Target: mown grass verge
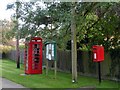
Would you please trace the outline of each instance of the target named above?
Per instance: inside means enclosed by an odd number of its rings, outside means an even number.
[[[58,78],[54,79],[54,72],[50,70],[48,76],[46,76],[45,71],[46,70],[43,70],[43,74],[31,75],[27,75],[23,76],[20,74],[24,74],[24,68],[22,64],[20,69],[17,69],[16,67],[16,63],[13,61],[9,60],[0,60],[0,62],[2,61],[2,63],[0,63],[0,69],[2,70],[2,77],[6,78],[17,83],[29,88],[77,88],[86,87],[90,88],[88,87],[101,88],[107,88],[111,89],[110,88],[114,89],[116,88],[117,90],[119,85],[120,87],[120,83],[113,81],[106,80],[102,80],[102,82],[103,83],[99,84],[97,79],[95,78],[88,77],[82,76],[78,76],[78,83],[72,83],[71,80],[71,74],[69,73],[57,72],[57,77]]]

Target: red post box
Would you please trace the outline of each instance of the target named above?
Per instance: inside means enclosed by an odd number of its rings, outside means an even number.
[[[32,38],[29,42],[25,42],[25,47],[24,62],[25,70],[25,74],[42,74],[42,39],[39,37],[36,37]]]
[[[92,47],[93,55],[93,61],[96,62],[102,62],[104,59],[104,47],[103,46],[95,45]]]

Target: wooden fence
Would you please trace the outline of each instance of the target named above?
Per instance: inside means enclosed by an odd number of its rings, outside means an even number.
[[[98,75],[98,64],[94,62],[93,63],[92,57],[92,53],[89,51],[90,52],[86,51],[77,51],[77,70],[79,74],[84,75],[97,77]],[[72,68],[70,67],[72,66],[71,61],[72,63],[71,58],[71,51],[69,51],[57,50],[57,66],[58,70],[60,70],[64,72],[71,72]],[[112,72],[110,70],[112,63],[112,61],[111,56],[109,52],[105,52],[105,59],[101,64],[101,69],[102,77],[106,78],[115,79],[116,79],[116,76],[119,76],[120,72],[119,74],[120,69],[119,71],[119,66],[116,66],[116,67],[115,71],[116,70],[113,76],[111,78],[110,76]],[[10,51],[8,54],[7,52],[7,57],[12,60],[16,60],[16,52],[17,51],[14,50]],[[20,51],[20,59],[21,63],[24,63],[24,51]],[[54,65],[53,61],[49,61],[49,67],[54,67]],[[45,61],[44,52],[43,53],[43,65],[45,65]],[[117,78],[118,80],[118,77]]]

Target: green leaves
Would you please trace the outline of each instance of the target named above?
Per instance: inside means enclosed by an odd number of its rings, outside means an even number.
[[[120,20],[119,13],[120,3],[113,3],[109,2],[105,3],[91,2],[80,2],[76,4],[76,15],[75,15],[77,34],[77,42],[81,45],[88,48],[95,44],[104,45],[107,51],[108,50],[112,48],[110,47],[118,47],[118,43],[114,43],[117,42],[119,42],[120,34],[119,25],[120,27]],[[44,40],[51,39],[55,39],[61,48],[65,48],[67,44],[68,41],[71,40],[71,34],[70,30],[71,20],[71,9],[72,3],[70,2],[48,2],[44,3],[46,7],[47,8],[43,9],[37,3],[33,3],[27,2],[29,3],[21,3],[21,8],[19,8],[20,17],[19,20],[23,20],[21,21],[25,22],[20,25],[21,33],[21,39],[22,37],[35,36],[39,36],[43,38]],[[86,45],[86,38],[88,39]],[[112,39],[110,38],[113,37]],[[52,24],[52,28],[51,26]]]

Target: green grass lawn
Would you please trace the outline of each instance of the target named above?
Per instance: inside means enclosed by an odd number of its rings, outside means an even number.
[[[26,87],[31,88],[76,88],[87,87],[104,88],[118,88],[118,87],[120,84],[120,82],[118,85],[118,82],[110,81],[106,80],[102,80],[101,86],[100,84],[99,86],[98,80],[95,78],[88,77],[82,76],[78,76],[78,83],[72,83],[71,80],[71,74],[67,73],[59,72],[57,72],[57,77],[58,78],[54,79],[54,73],[53,71],[49,71],[48,77],[47,75],[46,77],[45,70],[43,70],[43,74],[33,75],[27,75],[23,76],[20,74],[24,74],[24,69],[23,65],[21,65],[21,69],[17,69],[16,67],[16,63],[12,61],[8,60],[1,60],[0,61],[0,67],[3,67],[1,68],[0,68],[2,71],[2,77],[6,78],[10,80],[20,84]],[[2,61],[2,65],[1,62],[1,61]]]

